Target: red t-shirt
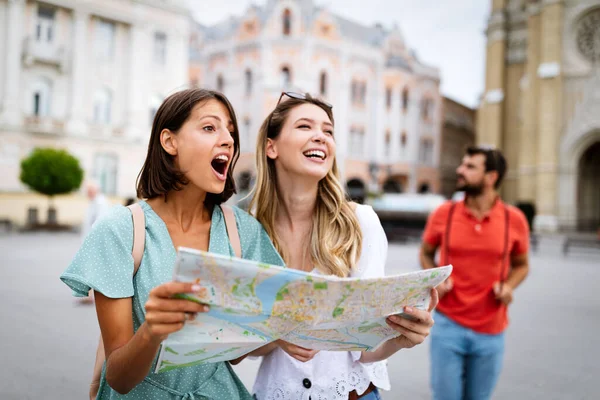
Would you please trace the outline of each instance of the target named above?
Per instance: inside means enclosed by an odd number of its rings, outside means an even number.
[[[503,332],[508,325],[507,308],[494,296],[493,287],[495,282],[504,281],[508,275],[511,255],[521,255],[528,252],[529,242],[529,228],[526,218],[520,210],[504,203],[498,199],[490,211],[482,220],[478,220],[465,205],[464,200],[455,203],[447,245],[446,227],[452,202],[444,203],[430,215],[422,239],[427,243],[440,248],[440,265],[453,264],[452,276],[453,288],[439,301],[438,310],[457,323],[480,333],[495,334]],[[508,243],[506,260],[502,260],[505,246],[506,222],[506,210],[508,210]]]

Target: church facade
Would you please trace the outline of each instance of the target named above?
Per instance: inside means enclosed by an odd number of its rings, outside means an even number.
[[[535,226],[537,230],[555,231],[560,229],[596,231],[600,226],[600,0],[493,0],[487,31],[487,60],[485,90],[478,113],[477,140],[480,144],[496,146],[505,152],[510,168],[502,191],[506,201],[533,203],[537,211]]]

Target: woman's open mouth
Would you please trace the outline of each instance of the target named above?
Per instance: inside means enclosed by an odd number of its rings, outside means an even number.
[[[220,180],[225,181],[229,162],[229,156],[224,154],[220,154],[214,158],[211,162],[211,166],[216,175]]]
[[[303,155],[313,161],[322,162],[326,159],[326,154],[324,151],[320,150],[309,150],[303,153]]]

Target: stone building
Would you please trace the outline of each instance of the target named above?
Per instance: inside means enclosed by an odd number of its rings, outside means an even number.
[[[466,148],[475,144],[475,120],[476,114],[475,110],[468,107],[449,98],[443,97],[443,124],[441,138],[441,147],[443,150],[440,154],[439,170],[440,176],[440,193],[450,199],[455,192],[456,182],[456,169],[460,163],[465,153]]]
[[[0,0],[0,161],[3,171],[0,177],[0,219],[8,218],[17,224],[23,224],[29,207],[38,207],[42,213],[48,204],[44,198],[31,194],[19,181],[20,161],[36,147],[64,148],[77,157],[85,170],[86,177],[95,179],[107,195],[120,198],[135,195],[135,180],[144,159],[153,115],[165,96],[188,83],[188,50],[190,17],[185,0],[87,0],[83,1],[61,0]],[[60,197],[56,199],[59,221],[63,223],[79,223],[86,203],[82,195]]]
[[[495,145],[503,149],[506,154],[510,168],[504,188],[504,197],[510,202],[532,202],[538,211],[534,226],[540,230],[574,229],[597,230],[600,223],[600,0],[493,0],[487,31],[487,62],[485,90],[478,117],[477,138],[479,143]]]
[[[264,6],[252,6],[241,15],[235,15],[215,26],[196,26],[192,33],[190,76],[191,83],[224,91],[235,107],[240,122],[242,155],[237,168],[239,178],[249,183],[254,175],[254,149],[257,132],[264,118],[273,108],[283,90],[309,92],[320,96],[333,104],[338,157],[343,177],[353,198],[363,198],[368,191],[416,191],[424,188],[439,191],[438,165],[440,146],[441,110],[440,79],[438,69],[423,64],[409,47],[398,28],[387,29],[379,25],[368,26],[344,18],[314,4],[312,0],[268,0]]]

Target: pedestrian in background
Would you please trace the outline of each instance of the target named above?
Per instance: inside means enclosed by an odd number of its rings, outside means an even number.
[[[81,229],[81,234],[82,242],[86,238],[95,222],[110,209],[110,204],[95,181],[88,181],[86,185],[86,195],[89,201],[86,210]],[[78,303],[83,304],[92,304],[94,300],[92,291],[90,291],[87,296],[78,298]]]
[[[529,228],[526,218],[520,210],[503,202],[497,191],[507,170],[507,164],[500,150],[473,147],[468,149],[457,171],[457,190],[466,192],[464,200],[444,203],[430,215],[424,234],[420,257],[422,267],[426,269],[436,267],[435,256],[439,248],[441,264],[453,264],[452,277],[438,287],[440,302],[434,316],[436,322],[431,334],[431,384],[434,400],[485,400],[490,398],[502,368],[505,341],[504,332],[508,325],[507,308],[513,300],[513,292],[525,279],[529,270],[528,262]]]
[[[109,209],[111,205],[105,196],[101,191],[99,185],[94,181],[88,181],[86,187],[86,194],[89,201],[86,211],[81,231],[83,240],[88,234],[96,220]]]

